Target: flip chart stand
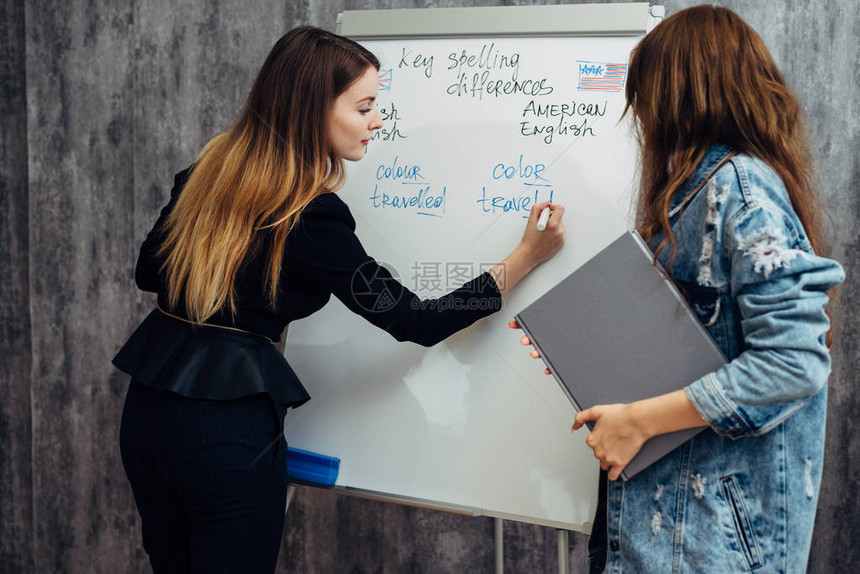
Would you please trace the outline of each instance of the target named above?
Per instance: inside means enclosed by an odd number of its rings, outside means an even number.
[[[519,285],[504,301],[510,311],[523,308],[628,228],[629,190],[634,189],[634,142],[618,119],[623,108],[623,68],[633,44],[659,20],[661,9],[640,3],[476,7],[409,10],[345,11],[338,16],[337,31],[364,44],[381,58],[379,106],[387,118],[364,161],[349,165],[346,185],[339,193],[355,215],[358,236],[370,254],[395,269],[409,288],[434,269],[446,273],[458,264],[475,268],[498,260],[522,233],[523,216],[539,198],[570,204],[569,245]],[[333,488],[342,494],[495,519],[498,534],[505,518],[559,529],[559,572],[567,569],[566,530],[589,532],[596,503],[597,467],[581,436],[568,433],[572,409],[561,392],[544,381],[504,327],[500,313],[429,349],[394,342],[385,334],[370,328],[334,298],[324,310],[292,325],[285,355],[314,398],[286,421],[291,443],[313,451],[333,453],[345,461]],[[429,287],[413,288],[424,298],[440,295]],[[514,413],[517,419],[507,426],[494,423]],[[453,470],[470,481],[450,480]]]

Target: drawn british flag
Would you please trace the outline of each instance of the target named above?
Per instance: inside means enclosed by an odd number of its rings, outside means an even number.
[[[383,71],[379,72],[378,77],[378,87],[379,91],[390,91],[391,87],[392,73],[392,69],[388,69]]]
[[[620,91],[624,88],[627,72],[627,63],[608,63],[584,61],[577,61],[578,73],[579,80],[577,89],[581,91],[593,91],[616,92]]]

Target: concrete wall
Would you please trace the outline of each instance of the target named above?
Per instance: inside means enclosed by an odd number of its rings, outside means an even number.
[[[133,289],[132,274],[137,248],[166,197],[174,173],[186,166],[205,142],[235,119],[258,66],[276,39],[289,28],[306,22],[334,29],[337,13],[345,9],[402,8],[533,3],[435,0],[332,0],[155,2],[5,0],[0,6],[0,353],[0,572],[147,572],[148,565],[140,544],[139,520],[119,460],[117,432],[127,379],[110,366],[109,359],[154,301]],[[822,197],[832,212],[836,254],[850,275],[843,289],[828,430],[828,451],[809,572],[835,572],[860,562],[860,544],[853,543],[860,528],[860,448],[853,442],[860,397],[853,387],[860,351],[860,325],[851,311],[860,292],[856,276],[858,206],[852,183],[860,179],[860,99],[856,79],[860,56],[860,14],[854,1],[734,0],[719,3],[733,8],[760,32],[807,110],[819,166]],[[307,489],[300,491],[287,518],[279,570],[310,573],[493,572],[492,521],[363,501]],[[506,523],[506,572],[523,573],[556,571],[555,532],[546,528]],[[571,549],[575,572],[582,571],[584,536],[573,535]],[[669,14],[694,2],[664,0]]]

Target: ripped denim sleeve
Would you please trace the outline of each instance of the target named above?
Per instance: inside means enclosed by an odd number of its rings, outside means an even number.
[[[726,366],[693,382],[685,390],[692,403],[716,432],[733,437],[761,435],[779,425],[825,385],[830,371],[830,356],[824,340],[830,325],[825,309],[828,299],[827,290],[844,280],[844,273],[839,263],[813,254],[794,215],[771,204],[760,204],[741,213],[726,223],[723,248],[730,270],[731,293],[738,305],[745,350]]]

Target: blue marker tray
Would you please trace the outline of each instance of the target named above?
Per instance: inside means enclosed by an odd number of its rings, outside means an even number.
[[[338,476],[340,459],[318,454],[308,451],[288,447],[287,460],[288,479],[290,483],[303,484],[319,487],[329,487],[333,486]]]

